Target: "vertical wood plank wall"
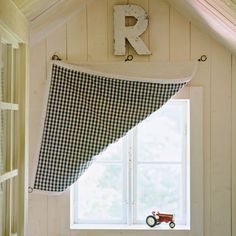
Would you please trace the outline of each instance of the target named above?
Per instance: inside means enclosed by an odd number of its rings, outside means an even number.
[[[47,37],[31,47],[30,52],[30,181],[32,186],[37,156],[37,151],[42,132],[40,128],[40,117],[43,112],[46,83],[47,64],[51,56],[56,52],[64,59],[72,61],[123,61],[125,57],[113,56],[113,27],[112,8],[113,4],[135,3],[144,7],[149,14],[150,22],[148,29],[143,38],[153,55],[148,56],[138,56],[134,54],[134,61],[171,61],[196,60],[203,54],[208,56],[207,62],[201,63],[195,78],[191,81],[191,85],[204,87],[204,128],[203,132],[204,156],[204,228],[205,236],[236,236],[236,129],[236,59],[231,53],[204,32],[198,29],[194,24],[183,17],[163,0],[98,0],[89,2],[84,9],[60,27],[50,33]],[[105,235],[101,232],[85,233],[82,230],[79,234],[69,230],[69,191],[60,196],[50,196],[34,194],[29,194],[29,235],[34,236]],[[128,47],[129,54],[134,50]],[[138,235],[143,235],[142,231],[138,231]],[[135,232],[125,233],[131,236]],[[111,234],[119,235],[119,231]],[[107,231],[107,235],[112,233]]]

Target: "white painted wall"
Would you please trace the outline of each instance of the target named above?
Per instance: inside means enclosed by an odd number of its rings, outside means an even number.
[[[201,63],[195,78],[191,81],[191,85],[204,87],[204,206],[205,236],[236,236],[236,145],[233,145],[236,141],[236,57],[215,41],[205,33],[200,31],[195,25],[184,18],[164,1],[160,0],[98,0],[89,2],[86,7],[62,26],[54,30],[44,39],[33,46],[30,51],[30,158],[30,179],[31,185],[35,162],[37,160],[36,151],[41,137],[40,122],[39,118],[42,113],[46,80],[47,63],[55,52],[59,53],[63,59],[74,61],[123,61],[125,56],[113,56],[113,4],[135,3],[140,5],[150,14],[149,26],[142,38],[153,54],[149,56],[139,56],[135,54],[132,48],[128,47],[128,54],[134,54],[134,61],[148,61],[152,62],[167,61],[197,60],[201,55],[206,54],[208,58],[206,62]],[[83,236],[104,235],[116,235],[125,234],[129,236],[136,235],[140,236],[145,233],[132,231],[127,233],[106,231],[75,232],[69,230],[69,193],[65,192],[62,196],[52,196],[33,194],[29,196],[30,203],[29,208],[29,236],[69,236],[79,235]],[[150,235],[157,234],[153,230]]]

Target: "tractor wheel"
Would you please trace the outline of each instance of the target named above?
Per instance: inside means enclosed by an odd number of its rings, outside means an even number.
[[[155,217],[151,215],[149,215],[148,217],[147,215],[146,221],[147,225],[151,227],[154,227],[156,225],[157,221]]]
[[[169,224],[170,228],[174,228],[175,227],[175,223],[174,222],[170,222]]]

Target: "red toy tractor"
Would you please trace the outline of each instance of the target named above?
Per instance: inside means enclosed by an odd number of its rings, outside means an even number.
[[[162,223],[162,222],[169,223],[170,228],[174,228],[175,226],[174,219],[174,215],[172,214],[165,214],[153,211],[152,214],[152,215],[147,216],[146,221],[146,222],[148,226],[153,227],[156,225],[158,225]]]

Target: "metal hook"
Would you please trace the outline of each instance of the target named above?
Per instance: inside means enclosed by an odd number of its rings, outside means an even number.
[[[125,62],[130,61],[134,60],[133,59],[133,55],[128,55],[126,59],[125,58]]]
[[[28,188],[28,193],[33,193],[33,189],[30,185]]]
[[[206,55],[202,55],[198,60],[200,62],[205,62],[207,60],[207,56]]]
[[[54,54],[51,59],[54,60],[61,61],[62,60],[58,55]]]

